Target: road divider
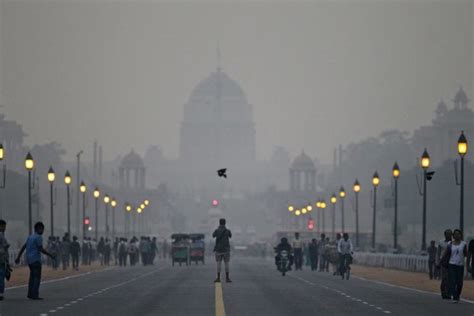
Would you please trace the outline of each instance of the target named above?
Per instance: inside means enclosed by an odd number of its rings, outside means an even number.
[[[222,286],[220,282],[216,282],[215,285],[215,315],[218,316],[225,316],[225,308],[223,299],[223,295]]]

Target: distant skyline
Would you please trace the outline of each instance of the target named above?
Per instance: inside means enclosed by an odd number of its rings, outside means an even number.
[[[0,103],[7,106],[0,111],[24,126],[28,144],[56,141],[63,143],[70,160],[79,149],[86,150],[86,160],[92,159],[92,145],[95,138],[104,145],[104,158],[108,160],[129,152],[132,147],[141,153],[150,145],[160,145],[168,158],[177,158],[182,109],[194,87],[217,67],[216,45],[219,41],[223,70],[239,83],[253,107],[257,139],[257,158],[269,159],[274,146],[284,146],[295,156],[302,150],[326,163],[332,162],[333,147],[377,135],[383,130],[396,128],[411,132],[421,125],[429,125],[438,102],[442,99],[451,107],[451,100],[461,84],[470,98],[474,99],[473,77],[474,65],[474,1],[381,1],[269,3],[265,2],[211,3],[202,1],[194,3],[153,2],[49,1],[0,1]]]

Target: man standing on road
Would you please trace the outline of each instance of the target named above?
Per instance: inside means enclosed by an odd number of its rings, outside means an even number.
[[[219,227],[215,230],[213,234],[213,238],[216,238],[216,241],[214,249],[217,265],[217,277],[214,283],[221,282],[220,276],[221,274],[221,269],[222,261],[224,261],[225,266],[226,278],[226,282],[228,283],[232,282],[229,277],[230,248],[230,244],[229,239],[233,236],[230,230],[226,228],[226,221],[223,217],[219,221]]]
[[[430,245],[427,250],[428,254],[429,277],[431,281],[433,278],[436,278],[436,261],[437,247],[435,246],[435,242],[433,239],[430,243]]]
[[[440,241],[438,247],[438,251],[436,261],[436,265],[440,267],[441,275],[441,283],[440,285],[441,295],[443,299],[451,299],[449,293],[448,270],[448,264],[441,264],[440,260],[444,252],[448,245],[452,240],[452,229],[447,229],[444,233],[445,239]]]
[[[301,240],[299,239],[300,235],[297,231],[295,234],[295,240],[293,240],[292,247],[293,247],[294,255],[295,266],[295,270],[302,270],[303,252],[303,244]]]
[[[30,271],[29,281],[28,286],[28,293],[27,298],[34,300],[43,300],[39,296],[39,289],[41,281],[41,277],[42,263],[41,253],[42,253],[48,256],[53,260],[57,259],[43,248],[43,244],[42,235],[44,231],[44,224],[41,222],[37,222],[34,226],[34,233],[28,237],[27,241],[22,247],[15,261],[16,264],[19,264],[22,254],[26,249],[26,258]]]
[[[0,301],[3,300],[4,293],[5,287],[5,281],[7,273],[10,271],[9,260],[9,255],[8,248],[9,250],[9,245],[4,235],[6,228],[6,223],[4,220],[0,220]]]
[[[73,241],[70,246],[70,252],[72,259],[72,265],[73,269],[77,271],[78,269],[79,263],[79,259],[81,252],[81,247],[77,237],[75,235],[73,238]]]
[[[320,265],[319,271],[322,272],[326,271],[325,270],[325,249],[326,241],[325,239],[326,237],[324,233],[319,237],[321,237],[320,241],[318,245],[318,248],[320,259],[319,261]]]

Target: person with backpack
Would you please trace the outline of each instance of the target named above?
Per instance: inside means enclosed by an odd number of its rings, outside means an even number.
[[[217,264],[217,277],[214,282],[217,283],[221,282],[220,276],[221,274],[221,269],[222,261],[224,261],[225,266],[226,278],[226,282],[228,283],[232,282],[229,276],[230,251],[230,243],[229,239],[233,236],[230,230],[226,228],[226,221],[223,217],[219,221],[219,226],[214,232],[212,236],[216,239],[214,250]]]

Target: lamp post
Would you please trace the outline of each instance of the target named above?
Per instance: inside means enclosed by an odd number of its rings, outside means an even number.
[[[67,171],[64,178],[64,181],[66,185],[67,193],[67,232],[70,239],[71,235],[71,230],[70,211],[71,202],[70,197],[70,186],[72,182],[72,178],[69,172],[70,171]]]
[[[463,131],[462,131],[457,143],[458,153],[460,155],[461,163],[460,187],[460,227],[459,225],[460,230],[464,232],[464,160],[466,153],[467,155],[468,147],[468,143]]]
[[[132,206],[128,203],[127,202],[125,209],[126,209],[124,221],[124,226],[125,224],[124,230],[126,238],[128,238],[129,233],[130,229],[130,219],[132,208]]]
[[[116,240],[115,239],[115,209],[117,205],[117,200],[116,202],[115,198],[112,198],[111,202],[110,202],[112,209],[112,241]]]
[[[32,196],[31,192],[32,188],[32,172],[35,166],[35,162],[30,152],[29,154],[29,151],[25,159],[25,167],[28,172],[28,221],[29,233],[31,236],[33,228],[32,219]]]
[[[54,236],[54,189],[55,173],[51,165],[50,167],[47,176],[48,180],[50,184],[50,218],[51,232],[51,236]]]
[[[359,247],[359,193],[361,189],[361,187],[359,181],[356,179],[353,186],[353,190],[355,194],[355,207],[356,233],[356,247]]]
[[[86,196],[87,188],[84,182],[82,181],[80,184],[80,191],[82,194],[82,239],[84,242],[86,235],[86,225],[85,221],[86,215]]]
[[[141,214],[143,210],[139,207],[137,209],[137,213],[135,217],[134,215],[134,232],[137,233],[137,220],[138,222],[137,216]],[[299,210],[295,211],[298,212],[299,212]]]
[[[96,187],[93,193],[93,194],[95,201],[95,238],[97,242],[98,240],[98,206],[99,208],[98,200],[100,196],[100,192],[98,188]]]
[[[317,209],[317,229],[320,234],[323,233],[322,227],[321,216],[320,199],[318,199],[315,204],[315,205]]]
[[[324,232],[325,230],[325,210],[327,206],[325,201],[323,198],[320,203],[320,206],[322,214],[322,226]]]
[[[380,179],[378,175],[377,171],[376,171],[373,176],[372,180],[373,190],[373,213],[372,232],[372,249],[375,250],[376,242],[376,204],[377,200],[376,196],[377,192],[377,188],[380,183]]]
[[[105,223],[106,237],[108,240],[109,234],[109,228],[108,221],[110,197],[106,194],[104,197],[104,202],[106,206],[105,213]]]
[[[345,231],[344,213],[344,201],[346,194],[346,193],[343,187],[341,186],[339,193],[340,198],[341,202],[341,230],[343,234]]]
[[[421,166],[423,170],[423,205],[422,226],[422,251],[426,251],[426,228],[427,196],[427,171],[430,165],[430,157],[428,153],[426,148],[425,148],[421,158]]]
[[[335,194],[333,193],[330,199],[330,203],[332,204],[332,238],[335,239],[335,218],[336,208],[337,198]]]
[[[398,247],[398,181],[400,174],[400,169],[396,161],[392,169],[392,174],[394,181],[394,233],[393,248],[396,250]]]
[[[2,177],[2,183],[0,183],[0,189],[5,189],[6,185],[6,164],[3,164],[2,170],[3,168]],[[2,162],[5,158],[5,151],[2,143],[0,143],[0,162]],[[3,218],[3,216],[1,208],[0,209],[0,218]]]

